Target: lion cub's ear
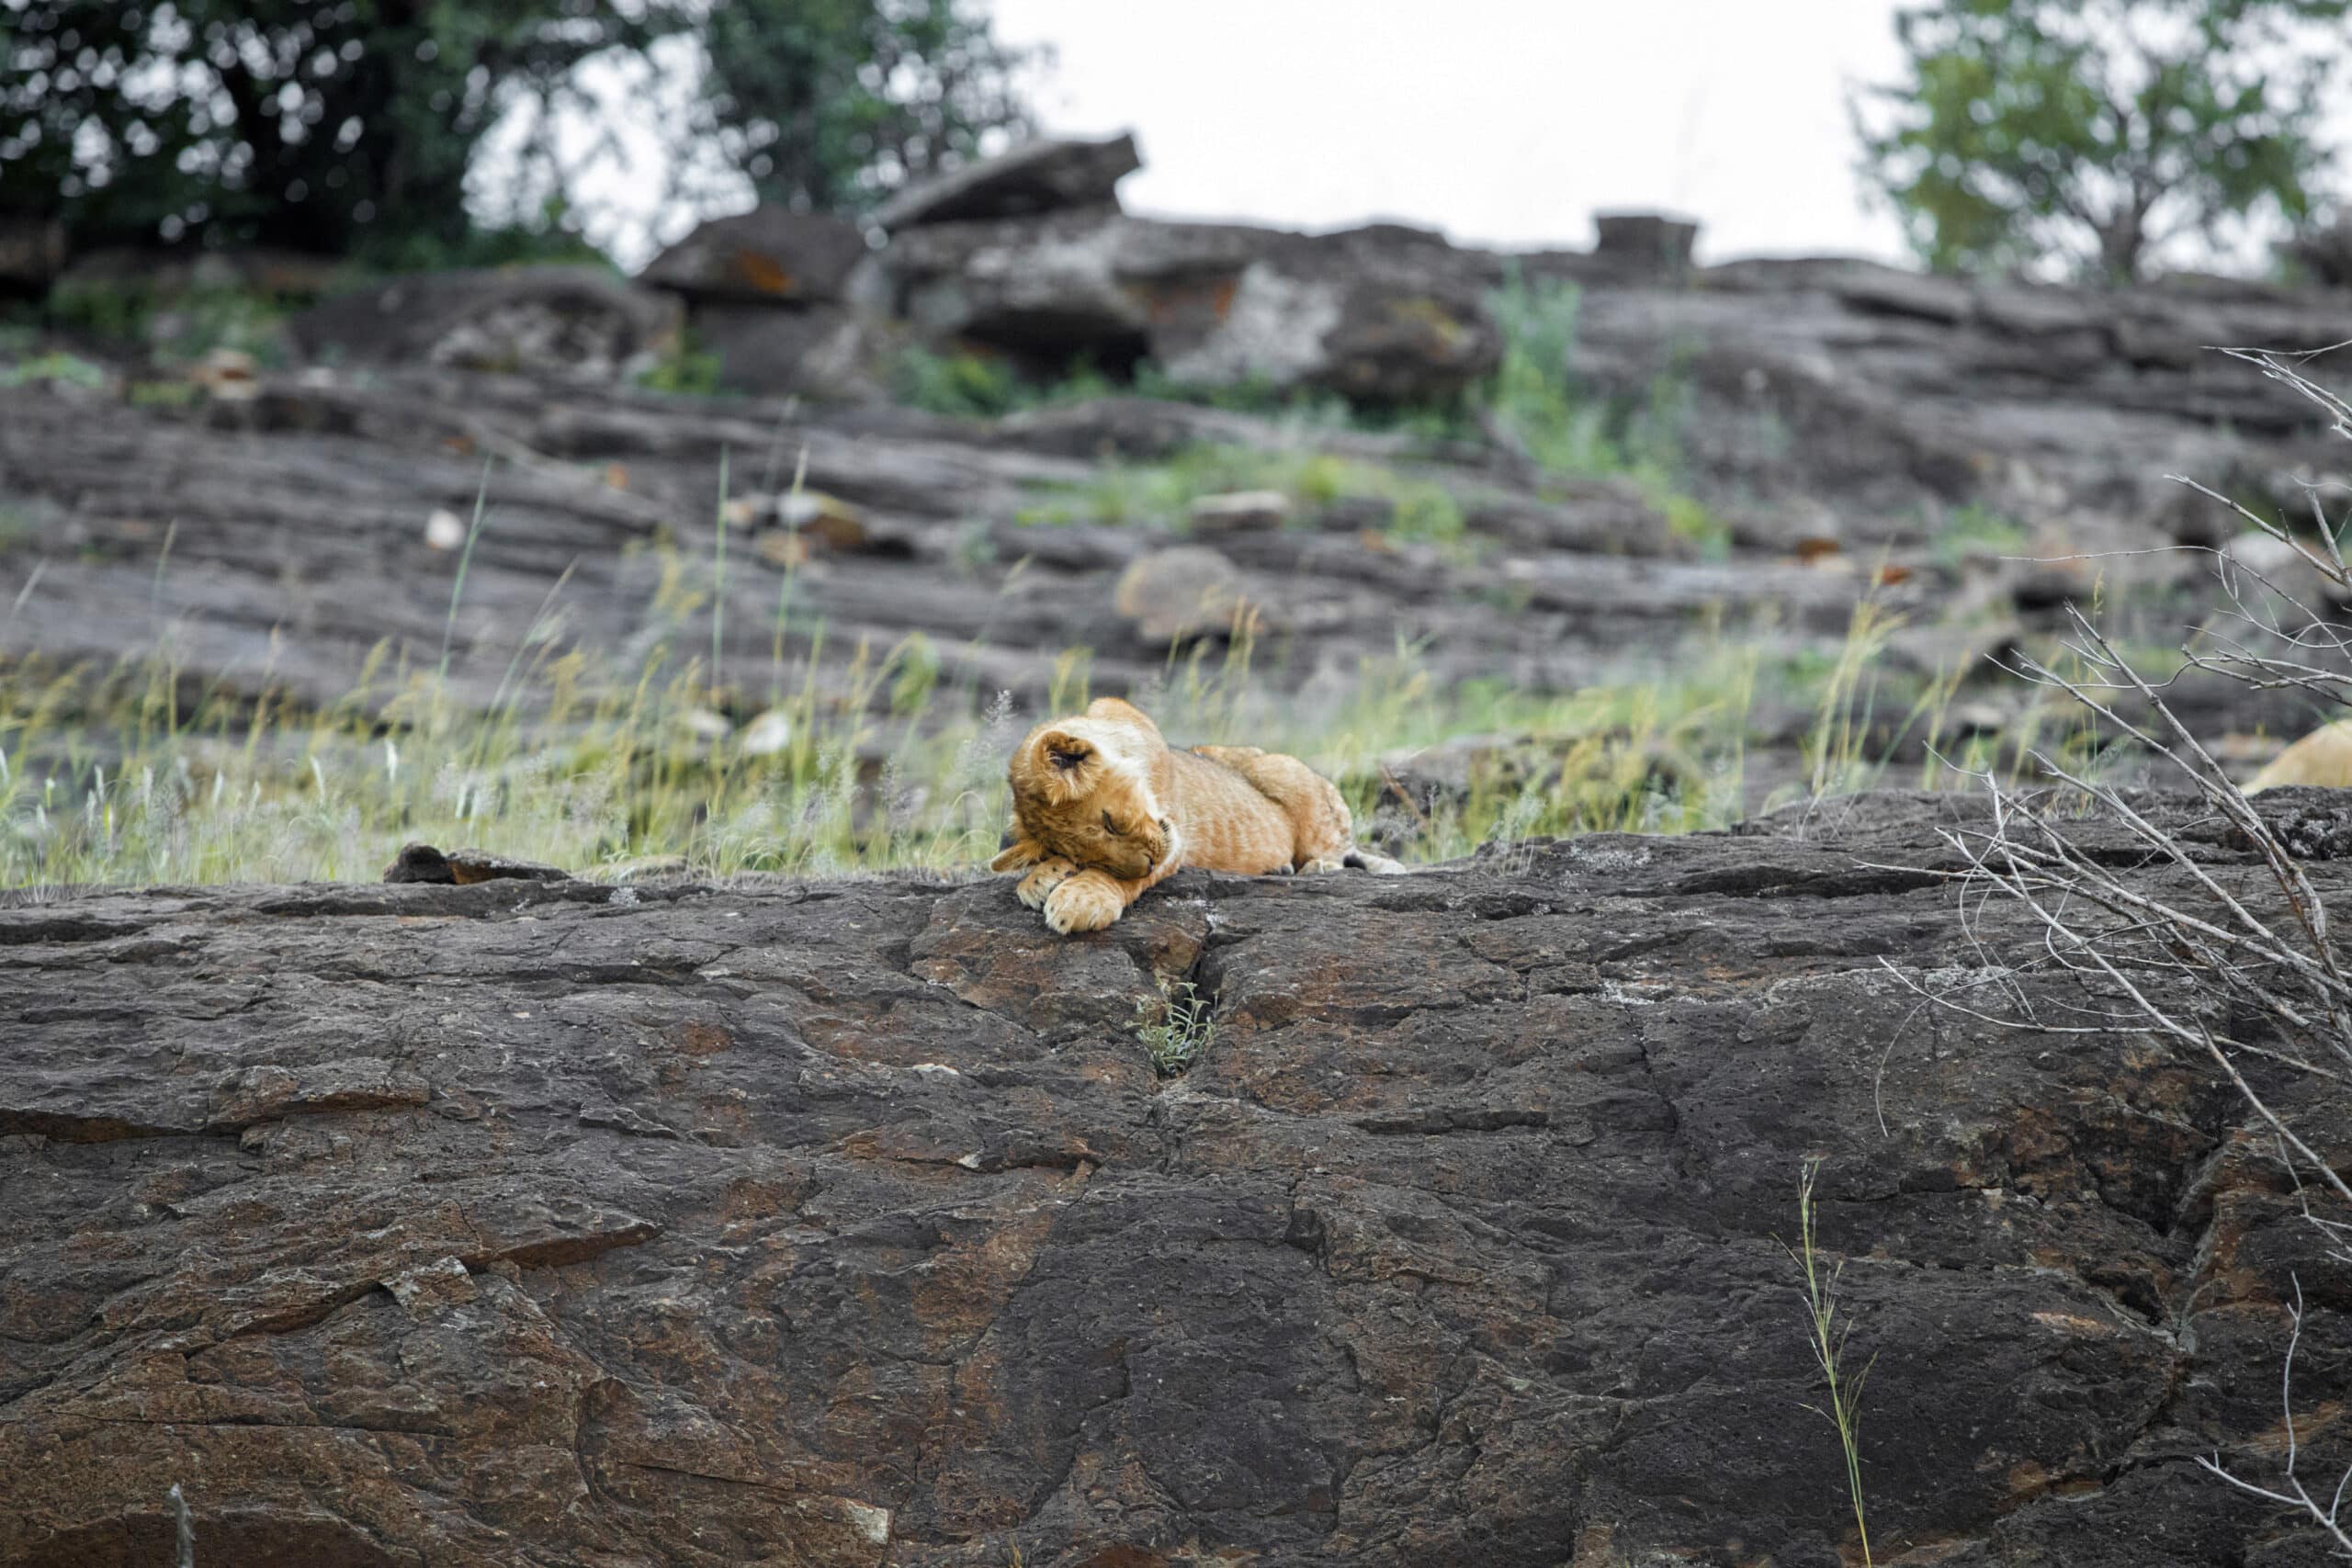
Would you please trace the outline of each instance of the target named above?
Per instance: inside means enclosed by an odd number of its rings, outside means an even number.
[[[1024,839],[1000,852],[989,863],[989,870],[1000,873],[1012,871],[1032,865],[1046,858],[1044,850],[1033,840]]]
[[[1102,697],[1091,703],[1085,712],[1088,718],[1131,724],[1156,734],[1157,727],[1148,716],[1124,700],[1114,697]]]

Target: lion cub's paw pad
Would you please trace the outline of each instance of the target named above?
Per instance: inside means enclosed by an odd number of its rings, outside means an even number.
[[[1116,921],[1125,906],[1116,890],[1093,880],[1070,880],[1054,888],[1045,900],[1043,908],[1047,926],[1059,934],[1070,934],[1102,929]]]
[[[1052,892],[1078,871],[1076,865],[1067,859],[1057,857],[1039,863],[1024,875],[1016,886],[1016,896],[1023,905],[1032,909],[1043,909]]]

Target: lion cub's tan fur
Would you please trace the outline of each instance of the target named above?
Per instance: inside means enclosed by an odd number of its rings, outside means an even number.
[[[1122,700],[1103,697],[1077,716],[1041,724],[1017,748],[1008,770],[1015,811],[1016,841],[991,863],[993,871],[1026,870],[1016,893],[1059,933],[1091,931],[1112,924],[1136,897],[1184,866],[1253,874],[1333,870],[1350,863],[1385,871],[1402,868],[1354,850],[1351,815],[1336,787],[1295,758],[1250,748],[1211,747],[1171,750],[1150,718]]]
[[[2352,721],[2337,720],[2319,727],[2285,748],[2245,785],[2246,794],[2286,785],[2312,785],[2336,788],[2352,787]]]

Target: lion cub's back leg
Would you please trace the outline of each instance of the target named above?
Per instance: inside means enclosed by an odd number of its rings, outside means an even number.
[[[1281,808],[1292,822],[1294,840],[1293,869],[1321,872],[1340,869],[1353,842],[1351,813],[1336,786],[1296,758],[1255,748],[1203,746],[1193,749],[1197,754],[1234,770]]]

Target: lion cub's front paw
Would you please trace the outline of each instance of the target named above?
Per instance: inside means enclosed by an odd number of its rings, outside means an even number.
[[[1044,901],[1045,919],[1050,929],[1063,935],[1103,929],[1117,920],[1125,906],[1118,889],[1108,878],[1098,874],[1075,876],[1056,886]]]
[[[1051,893],[1079,870],[1074,863],[1064,857],[1052,857],[1038,863],[1023,877],[1016,886],[1016,895],[1022,904],[1033,909],[1044,909]]]

